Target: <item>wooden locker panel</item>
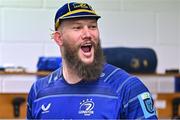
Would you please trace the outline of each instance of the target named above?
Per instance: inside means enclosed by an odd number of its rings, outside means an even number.
[[[157,110],[159,118],[165,119],[163,118],[167,119],[171,119],[172,117],[172,111],[173,113],[172,108],[172,102],[174,98],[178,98],[179,97],[180,99],[180,93],[159,93],[157,97],[156,101],[163,101],[165,104],[166,105],[162,108],[157,108]],[[179,107],[179,111],[180,112],[180,109]],[[180,115],[180,113],[179,112],[179,115]]]
[[[14,113],[13,106],[12,102],[14,98],[19,97],[21,97],[25,99],[25,103],[24,101],[20,106],[20,116],[18,117],[17,118],[25,119],[26,117],[26,108],[27,98],[27,94],[20,94],[22,93],[14,94],[15,93],[11,94],[2,94],[1,92],[0,97],[0,119],[10,119],[15,118],[17,117],[14,117]]]

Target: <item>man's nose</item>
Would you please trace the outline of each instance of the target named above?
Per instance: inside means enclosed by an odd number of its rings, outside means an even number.
[[[90,31],[88,27],[89,26],[85,26],[83,29],[83,34],[82,35],[83,39],[85,39],[89,38],[90,40],[91,36]]]

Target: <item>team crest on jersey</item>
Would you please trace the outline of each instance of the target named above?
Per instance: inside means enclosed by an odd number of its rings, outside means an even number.
[[[154,107],[152,98],[149,93],[150,92],[145,92],[141,94],[138,96],[138,97],[142,110],[144,114],[145,118],[147,118],[156,114]]]
[[[85,116],[90,116],[91,114],[95,114],[94,113],[93,109],[95,104],[94,103],[92,100],[93,99],[86,99],[85,101],[84,99],[81,103],[80,101],[79,114],[83,114]]]
[[[153,113],[154,112],[152,99],[148,98],[144,100],[143,100],[146,108],[149,113]]]

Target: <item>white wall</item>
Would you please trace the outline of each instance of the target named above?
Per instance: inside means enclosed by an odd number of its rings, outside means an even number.
[[[85,1],[91,4],[102,17],[99,21],[99,24],[101,33],[102,47],[109,47],[121,46],[130,47],[149,47],[153,48],[157,52],[158,58],[158,65],[157,72],[164,72],[165,69],[174,68],[180,68],[180,0],[77,0],[80,1]],[[58,7],[64,4],[66,0],[0,0],[0,65],[10,63],[16,65],[25,67],[29,70],[36,70],[36,64],[39,56],[57,56],[60,54],[57,45],[50,39],[51,29],[53,29],[54,21],[54,16],[56,11]]]

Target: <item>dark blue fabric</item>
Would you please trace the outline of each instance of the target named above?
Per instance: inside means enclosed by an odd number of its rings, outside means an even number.
[[[180,92],[180,77],[175,77],[175,92]]]
[[[134,73],[152,73],[156,71],[157,63],[158,62],[156,54],[154,50],[150,48],[131,48],[121,47],[117,47],[115,48],[104,48],[104,54],[106,58],[107,63],[109,63],[121,68],[127,71],[127,72]]]
[[[60,57],[40,57],[37,64],[37,70],[40,71],[53,71],[59,68],[61,64],[62,60],[62,58]]]

